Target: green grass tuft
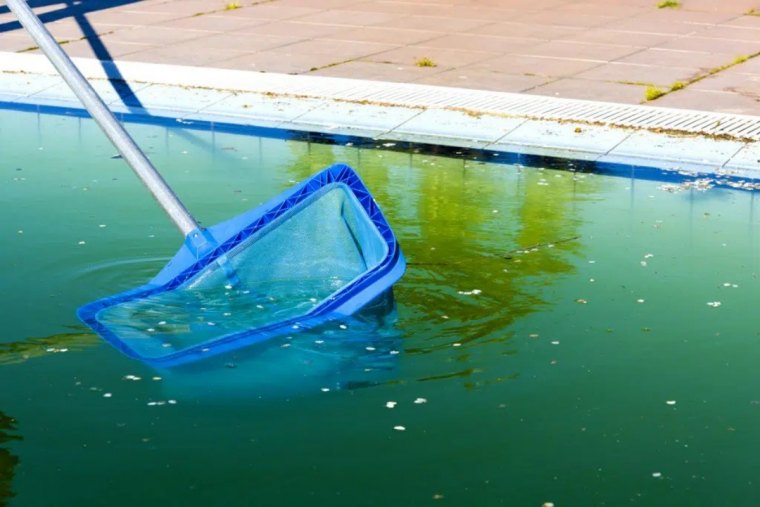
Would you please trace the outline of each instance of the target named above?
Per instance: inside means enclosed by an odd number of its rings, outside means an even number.
[[[437,67],[437,65],[434,61],[427,57],[423,57],[416,60],[415,65],[418,67]]]
[[[685,83],[680,81],[677,81],[673,83],[670,88],[670,91],[675,91],[683,89],[686,85]]]
[[[655,86],[647,86],[645,93],[645,101],[652,101],[662,96],[667,92]]]
[[[679,0],[663,0],[657,4],[658,9],[669,8],[680,8],[681,4]]]
[[[226,4],[225,9],[226,11],[233,10],[241,8],[241,4],[236,2],[230,2]]]
[[[733,61],[733,65],[741,64],[742,63],[746,62],[749,58],[749,57],[745,55],[742,55],[735,57]]]

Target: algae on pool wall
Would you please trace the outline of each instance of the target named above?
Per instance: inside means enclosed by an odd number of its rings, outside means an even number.
[[[14,455],[2,445],[13,440],[21,440],[20,436],[10,433],[16,429],[16,421],[12,418],[0,411],[0,507],[5,507],[13,496],[15,495],[12,489],[12,483],[15,472],[15,468],[19,461],[18,457]]]

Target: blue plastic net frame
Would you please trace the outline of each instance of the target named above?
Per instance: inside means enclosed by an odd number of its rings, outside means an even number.
[[[164,268],[149,282],[139,287],[83,305],[76,311],[79,318],[110,344],[128,356],[156,366],[167,367],[182,364],[243,347],[277,336],[312,328],[328,321],[351,315],[390,289],[405,271],[405,260],[393,231],[370,192],[353,169],[345,164],[337,164],[325,169],[260,206],[219,224],[189,234],[183,246]],[[342,188],[350,194],[371,223],[384,244],[384,255],[381,260],[302,314],[266,325],[234,332],[177,350],[170,350],[151,356],[142,353],[119,336],[118,331],[99,317],[103,311],[118,305],[143,299],[178,288],[213,266],[223,265],[225,257],[261,231],[276,225],[278,221],[331,187]]]

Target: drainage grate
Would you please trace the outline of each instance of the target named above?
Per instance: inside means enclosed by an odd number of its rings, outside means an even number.
[[[309,76],[283,76],[269,75],[264,85],[283,94],[297,94],[327,99],[374,103],[390,104],[409,107],[463,109],[479,113],[511,116],[558,121],[573,121],[614,126],[726,137],[745,140],[760,140],[760,117],[756,116],[637,105],[631,105],[478,90],[400,83],[393,83]]]

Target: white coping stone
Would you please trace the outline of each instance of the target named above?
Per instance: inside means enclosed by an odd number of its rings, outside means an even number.
[[[666,169],[676,169],[706,171],[712,172],[724,166],[746,143],[735,141],[696,137],[670,136],[644,131],[639,131],[633,133],[608,153],[599,159],[600,161],[626,163],[641,165],[649,165]]]
[[[421,112],[420,110],[406,107],[387,107],[368,104],[361,104],[346,102],[326,102],[318,107],[296,118],[293,123],[309,127],[318,127],[323,131],[334,133],[343,133],[355,135],[360,131],[364,132],[366,137],[376,137],[393,130]]]
[[[497,141],[496,145],[505,145],[551,149],[561,149],[568,153],[580,152],[589,155],[587,159],[594,159],[593,155],[600,156],[606,154],[612,150],[631,135],[632,130],[591,125],[583,125],[545,121],[527,121]]]
[[[725,165],[724,169],[737,171],[744,170],[757,171],[760,167],[760,143],[754,143],[743,146]]]
[[[445,138],[464,141],[470,147],[484,147],[492,143],[524,123],[527,120],[520,118],[506,118],[490,115],[474,115],[459,111],[436,109],[429,109],[420,112],[408,121],[394,129],[392,139],[401,140],[406,140],[406,136],[418,136],[431,139],[436,138]]]
[[[93,59],[73,58],[80,71],[94,83],[116,74],[129,82],[148,114],[193,119],[257,125],[398,140],[413,140],[465,147],[486,147],[493,150],[653,166],[669,169],[713,170],[725,166],[759,170],[751,166],[757,144],[715,139],[703,136],[685,137],[640,130],[557,121],[562,110],[572,111],[585,108],[603,116],[605,111],[631,110],[654,117],[667,117],[669,121],[683,114],[708,114],[703,112],[564,99],[423,85],[313,76],[292,75],[129,62],[101,62]],[[78,107],[77,103],[60,91],[55,71],[43,55],[0,52],[0,100],[18,100]],[[261,112],[248,115],[239,112],[246,93],[260,96]],[[550,121],[519,117],[526,109],[553,117]],[[130,110],[112,94],[105,97],[116,112]],[[273,94],[281,101],[282,108],[263,104]],[[733,115],[734,121],[756,121],[759,117]],[[454,110],[463,107],[473,114],[465,114]],[[575,133],[576,126],[581,128],[581,135]]]
[[[62,82],[57,76],[51,76],[28,74],[4,74],[1,82],[0,93],[0,100],[12,102],[29,95],[52,87]]]
[[[324,101],[312,99],[297,99],[289,97],[272,96],[259,93],[250,93],[246,92],[230,96],[212,105],[187,116],[186,119],[193,119],[226,122],[233,121],[248,125],[267,126],[276,126],[286,122],[293,121],[297,118],[322,105]]]

